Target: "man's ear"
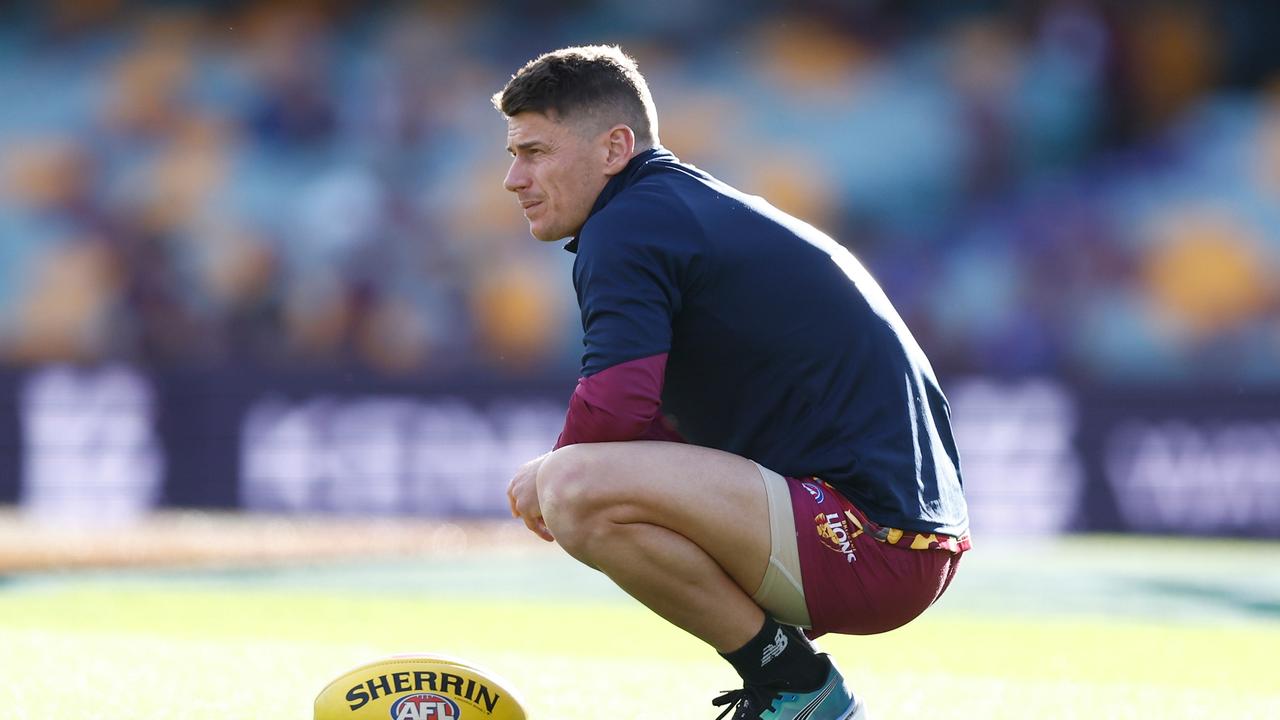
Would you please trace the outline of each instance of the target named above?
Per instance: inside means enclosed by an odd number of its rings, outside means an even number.
[[[621,172],[626,166],[634,154],[635,148],[635,136],[633,130],[625,124],[618,124],[609,130],[606,139],[607,154],[605,168],[606,175],[612,176]]]

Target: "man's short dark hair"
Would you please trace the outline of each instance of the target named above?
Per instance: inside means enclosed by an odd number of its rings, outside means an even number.
[[[659,144],[656,112],[647,84],[633,60],[618,47],[596,45],[565,48],[546,53],[532,60],[513,75],[504,88],[492,97],[493,104],[508,117],[524,112],[542,113],[558,121],[590,118],[604,128],[620,122],[627,125],[635,132],[637,148],[646,148]]]

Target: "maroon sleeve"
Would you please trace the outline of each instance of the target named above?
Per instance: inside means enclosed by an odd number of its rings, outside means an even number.
[[[578,443],[642,440],[684,441],[661,415],[660,408],[667,354],[663,353],[621,363],[579,380],[570,400],[564,428],[554,449]]]

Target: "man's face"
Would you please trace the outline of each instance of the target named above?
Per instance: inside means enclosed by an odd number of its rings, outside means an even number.
[[[514,158],[504,182],[504,187],[515,194],[529,223],[531,234],[539,240],[552,241],[577,234],[586,221],[595,200],[609,179],[605,169],[608,158],[608,146],[602,133],[595,137],[570,122],[559,122],[541,113],[523,112],[508,118],[508,150]]]

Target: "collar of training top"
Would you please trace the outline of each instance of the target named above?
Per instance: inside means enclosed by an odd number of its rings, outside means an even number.
[[[609,180],[598,196],[589,214],[588,218],[600,211],[610,200],[633,183],[644,166],[653,161],[676,161],[675,156],[663,147],[658,146],[641,152],[634,156],[623,170]],[[576,253],[578,246],[578,236],[576,235],[563,247],[567,252]]]

